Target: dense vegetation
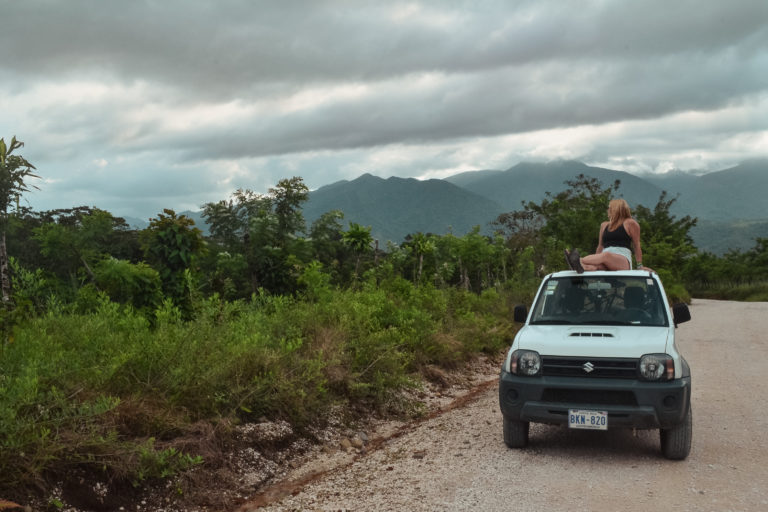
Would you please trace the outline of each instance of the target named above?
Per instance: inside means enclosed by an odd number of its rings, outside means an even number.
[[[13,205],[28,188],[33,166],[1,144],[2,250],[4,292],[0,327],[0,497],[13,498],[32,486],[44,488],[56,477],[78,471],[100,474],[111,481],[137,484],[148,479],[165,478],[206,461],[174,442],[203,422],[223,436],[232,425],[261,418],[286,419],[299,428],[320,422],[329,408],[409,415],[419,409],[396,392],[419,384],[432,367],[454,367],[481,352],[497,354],[515,334],[509,313],[513,303],[529,301],[542,275],[563,268],[563,247],[575,247],[589,253],[597,243],[597,228],[619,183],[606,188],[596,180],[578,176],[565,191],[497,218],[495,237],[482,236],[478,228],[463,236],[414,233],[397,246],[379,247],[368,226],[345,224],[342,211],[327,212],[307,228],[301,210],[309,192],[300,177],[282,180],[264,196],[240,189],[230,198],[202,207],[211,234],[206,238],[192,220],[169,209],[159,213],[146,230],[136,231],[108,212],[87,207],[39,212]],[[634,211],[643,231],[645,264],[660,272],[673,299],[689,300],[689,291],[711,297],[768,300],[768,239],[759,239],[754,250],[718,257],[697,251],[688,233],[697,220],[669,214],[674,200],[662,195],[654,208],[639,207]]]

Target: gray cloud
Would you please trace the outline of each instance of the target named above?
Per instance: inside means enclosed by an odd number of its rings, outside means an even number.
[[[72,1],[61,3],[31,1],[5,6],[2,40],[14,43],[16,50],[2,56],[4,66],[40,76],[77,73],[92,69],[105,70],[129,80],[138,78],[172,84],[186,90],[229,90],[237,96],[255,84],[325,82],[354,80],[373,81],[431,69],[459,73],[552,60],[618,60],[715,54],[734,47],[746,55],[762,52],[768,35],[764,21],[768,15],[768,6],[764,1],[708,2],[694,1],[670,2],[528,2],[514,7],[505,2],[321,2],[260,2],[234,1],[206,2],[170,1],[162,2]],[[405,12],[413,4],[422,8],[412,13]]]
[[[383,175],[434,176],[489,166],[507,168],[521,159],[579,158],[591,163],[613,163],[629,170],[654,170],[666,165],[715,170],[754,156],[765,156],[768,137],[768,3],[761,1],[588,1],[467,2],[230,1],[58,2],[30,0],[4,4],[0,27],[0,51],[0,136],[17,135],[28,144],[24,153],[48,180],[32,200],[41,207],[57,207],[56,201],[99,201],[137,210],[138,197],[154,215],[163,200],[171,207],[219,199],[241,186],[263,191],[285,175],[301,175],[314,187],[368,171]]]

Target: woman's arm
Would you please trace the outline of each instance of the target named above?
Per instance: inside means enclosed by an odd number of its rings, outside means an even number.
[[[603,234],[606,228],[609,224],[609,222],[604,222],[602,223],[601,223],[599,235],[599,240],[598,245],[596,249],[595,254],[600,254],[603,250]]]
[[[625,229],[630,236],[633,242],[634,252],[636,261],[639,267],[642,263],[643,257],[641,245],[640,227],[636,220],[630,218],[625,221]]]

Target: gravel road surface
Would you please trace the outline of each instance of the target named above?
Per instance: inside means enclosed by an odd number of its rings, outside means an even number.
[[[768,303],[743,303],[695,299],[691,307],[692,321],[678,327],[678,344],[692,371],[693,449],[685,461],[667,461],[660,455],[658,431],[615,430],[606,432],[574,431],[555,426],[532,425],[529,447],[512,451],[503,444],[496,385],[491,383],[461,406],[416,425],[348,464],[343,464],[281,499],[258,509],[272,511],[620,511],[674,510],[679,511],[768,511],[768,361]],[[241,511],[255,510],[259,503],[244,504]]]

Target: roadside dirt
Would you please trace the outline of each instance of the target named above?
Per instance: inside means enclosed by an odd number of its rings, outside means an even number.
[[[766,379],[768,344],[768,303],[743,303],[694,299],[691,309],[693,320],[678,328],[678,345],[691,366],[693,381],[693,448],[686,461],[668,461],[660,456],[658,431],[619,430],[604,432],[574,431],[554,426],[532,425],[529,448],[511,451],[503,444],[495,378],[499,368],[488,364],[475,371],[474,391],[461,398],[443,398],[442,410],[419,422],[404,424],[384,423],[367,434],[371,441],[359,453],[340,450],[334,453],[321,452],[287,473],[280,481],[250,498],[239,511],[457,511],[462,510],[589,511],[597,510],[768,511],[768,413],[768,386]]]

